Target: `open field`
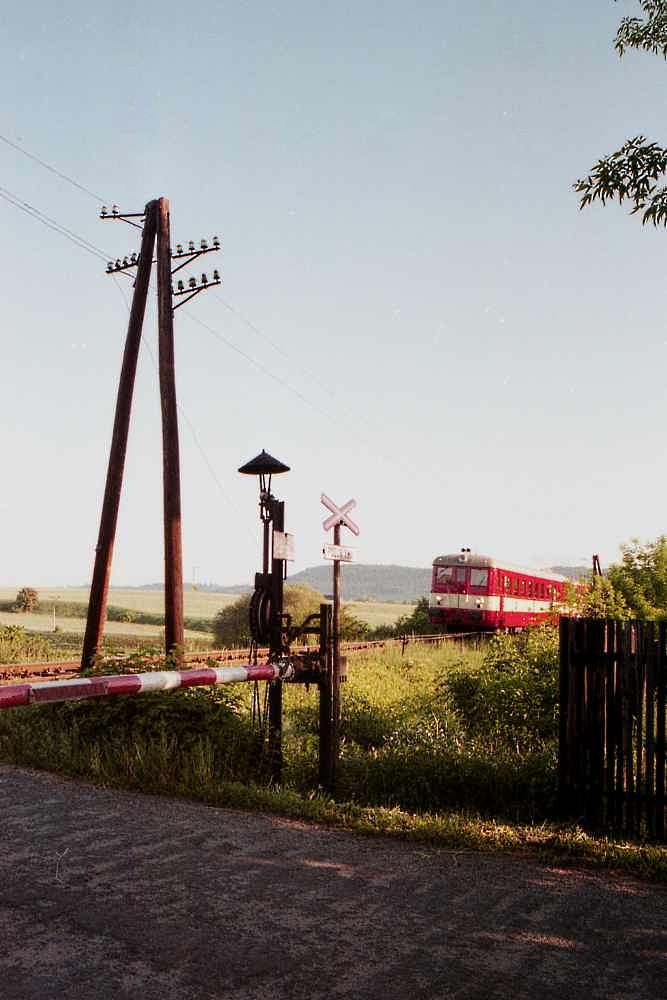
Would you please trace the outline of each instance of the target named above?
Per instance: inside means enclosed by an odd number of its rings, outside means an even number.
[[[164,613],[164,591],[158,591],[127,588],[112,588],[109,593],[109,605],[147,613]],[[188,617],[213,618],[220,609],[237,599],[237,595],[192,591],[184,592],[184,614]],[[65,588],[37,588],[40,602],[59,601],[87,604],[89,597],[89,588],[63,587]],[[0,601],[9,601],[15,599],[18,588],[0,587]]]
[[[354,617],[366,623],[373,628],[378,626],[393,625],[399,618],[410,614],[414,611],[415,605],[411,603],[373,602],[346,602],[345,606]]]
[[[109,605],[139,612],[159,614],[164,613],[164,591],[128,588],[112,588],[109,593]],[[409,603],[369,602],[346,603],[352,615],[373,627],[392,624],[400,617],[411,613],[415,606]],[[238,600],[238,595],[186,590],[184,594],[184,613],[186,617],[206,619],[213,619],[219,610]],[[90,591],[86,588],[65,587],[61,588],[38,588],[40,603],[65,602],[87,605]],[[17,616],[11,613],[0,613],[0,624],[19,624],[30,630],[46,631],[53,628],[52,615],[25,615]],[[126,634],[155,634],[155,626],[129,626],[122,623],[108,623],[117,626],[114,631]],[[0,587],[0,602],[14,600],[19,588]],[[77,629],[71,623],[77,619],[56,617],[56,623],[60,628]],[[32,624],[31,618],[39,618],[39,624]],[[145,633],[134,630],[147,629]]]
[[[0,626],[19,626],[30,632],[50,633],[54,631],[54,620],[52,615],[36,614],[16,614],[9,612],[0,612]],[[143,625],[131,623],[106,621],[104,629],[106,634],[117,636],[146,637],[152,639],[163,636],[164,628],[159,625]],[[56,616],[55,625],[60,631],[81,634],[85,633],[86,618],[60,617]],[[185,629],[185,638],[197,639],[201,642],[210,639],[210,634]]]

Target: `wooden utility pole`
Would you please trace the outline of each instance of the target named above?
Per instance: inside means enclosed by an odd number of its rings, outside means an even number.
[[[164,548],[165,572],[165,646],[167,654],[175,654],[179,660],[184,640],[183,611],[183,585],[179,445],[175,378],[170,226],[169,200],[163,197],[157,201],[157,271],[159,374],[162,420],[163,454]]]
[[[131,409],[139,349],[151,271],[157,220],[157,202],[151,201],[146,205],[144,227],[119,384],[112,438],[91,588],[81,663],[82,670],[92,666],[100,646],[106,614],[111,567],[126,453]]]

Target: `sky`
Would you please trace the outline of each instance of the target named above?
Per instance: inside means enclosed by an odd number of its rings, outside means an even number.
[[[0,82],[6,97],[0,123],[0,203],[3,312],[0,442],[3,464],[0,584],[39,586],[81,584],[91,577],[132,282],[105,275],[105,261],[139,249],[138,231],[98,217],[102,203],[138,212],[154,197],[170,199],[173,243],[220,236],[223,251],[206,259],[206,268],[219,267],[224,281],[175,313],[175,346],[181,446],[184,577],[197,582],[248,583],[260,565],[256,481],[237,474],[237,468],[264,448],[292,468],[273,482],[297,548],[293,571],[321,563],[323,492],[340,503],[354,497],[360,537],[348,537],[358,562],[428,566],[435,555],[466,547],[516,563],[539,566],[617,560],[621,542],[665,532],[665,232],[645,229],[619,205],[580,210],[572,184],[600,158],[637,133],[663,143],[667,69],[661,57],[612,50],[619,19],[640,9],[634,0],[559,3],[361,0],[330,6],[308,0],[201,2],[194,7],[165,1],[37,3],[5,5],[0,15]],[[129,586],[163,579],[161,439],[153,288],[144,327],[111,583]],[[44,215],[88,242],[91,252],[44,224]],[[9,203],[9,195],[39,211],[41,220]]]

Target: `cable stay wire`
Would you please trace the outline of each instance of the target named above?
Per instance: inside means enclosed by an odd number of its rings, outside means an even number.
[[[62,172],[52,165],[27,150],[19,144],[0,134],[0,140],[17,151],[82,192],[95,199],[100,204],[104,203],[105,199],[98,195],[70,176]]]

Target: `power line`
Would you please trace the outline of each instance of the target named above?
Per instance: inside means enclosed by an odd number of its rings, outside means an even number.
[[[214,328],[200,319],[186,312],[188,319],[205,329],[220,341],[251,364],[261,372],[285,388],[302,401],[309,407],[335,423],[336,418],[318,406],[296,389],[289,383],[240,348]]]
[[[9,146],[18,151],[28,158],[42,166],[44,168],[84,193],[95,199],[99,203],[103,203],[105,199],[96,194],[76,180],[30,152],[4,135],[0,135],[0,140]]]
[[[11,204],[48,228],[60,234],[80,248],[106,262],[111,256],[72,230],[64,226],[9,190],[0,186],[0,198]]]
[[[254,323],[239,309],[224,299],[216,288],[213,294],[227,310],[237,317],[240,321],[257,335],[268,343],[272,348],[292,365],[297,364],[303,374],[308,378],[316,381],[321,388],[333,399],[334,395],[330,387],[323,383],[317,374],[299,362],[295,362],[294,358]]]

